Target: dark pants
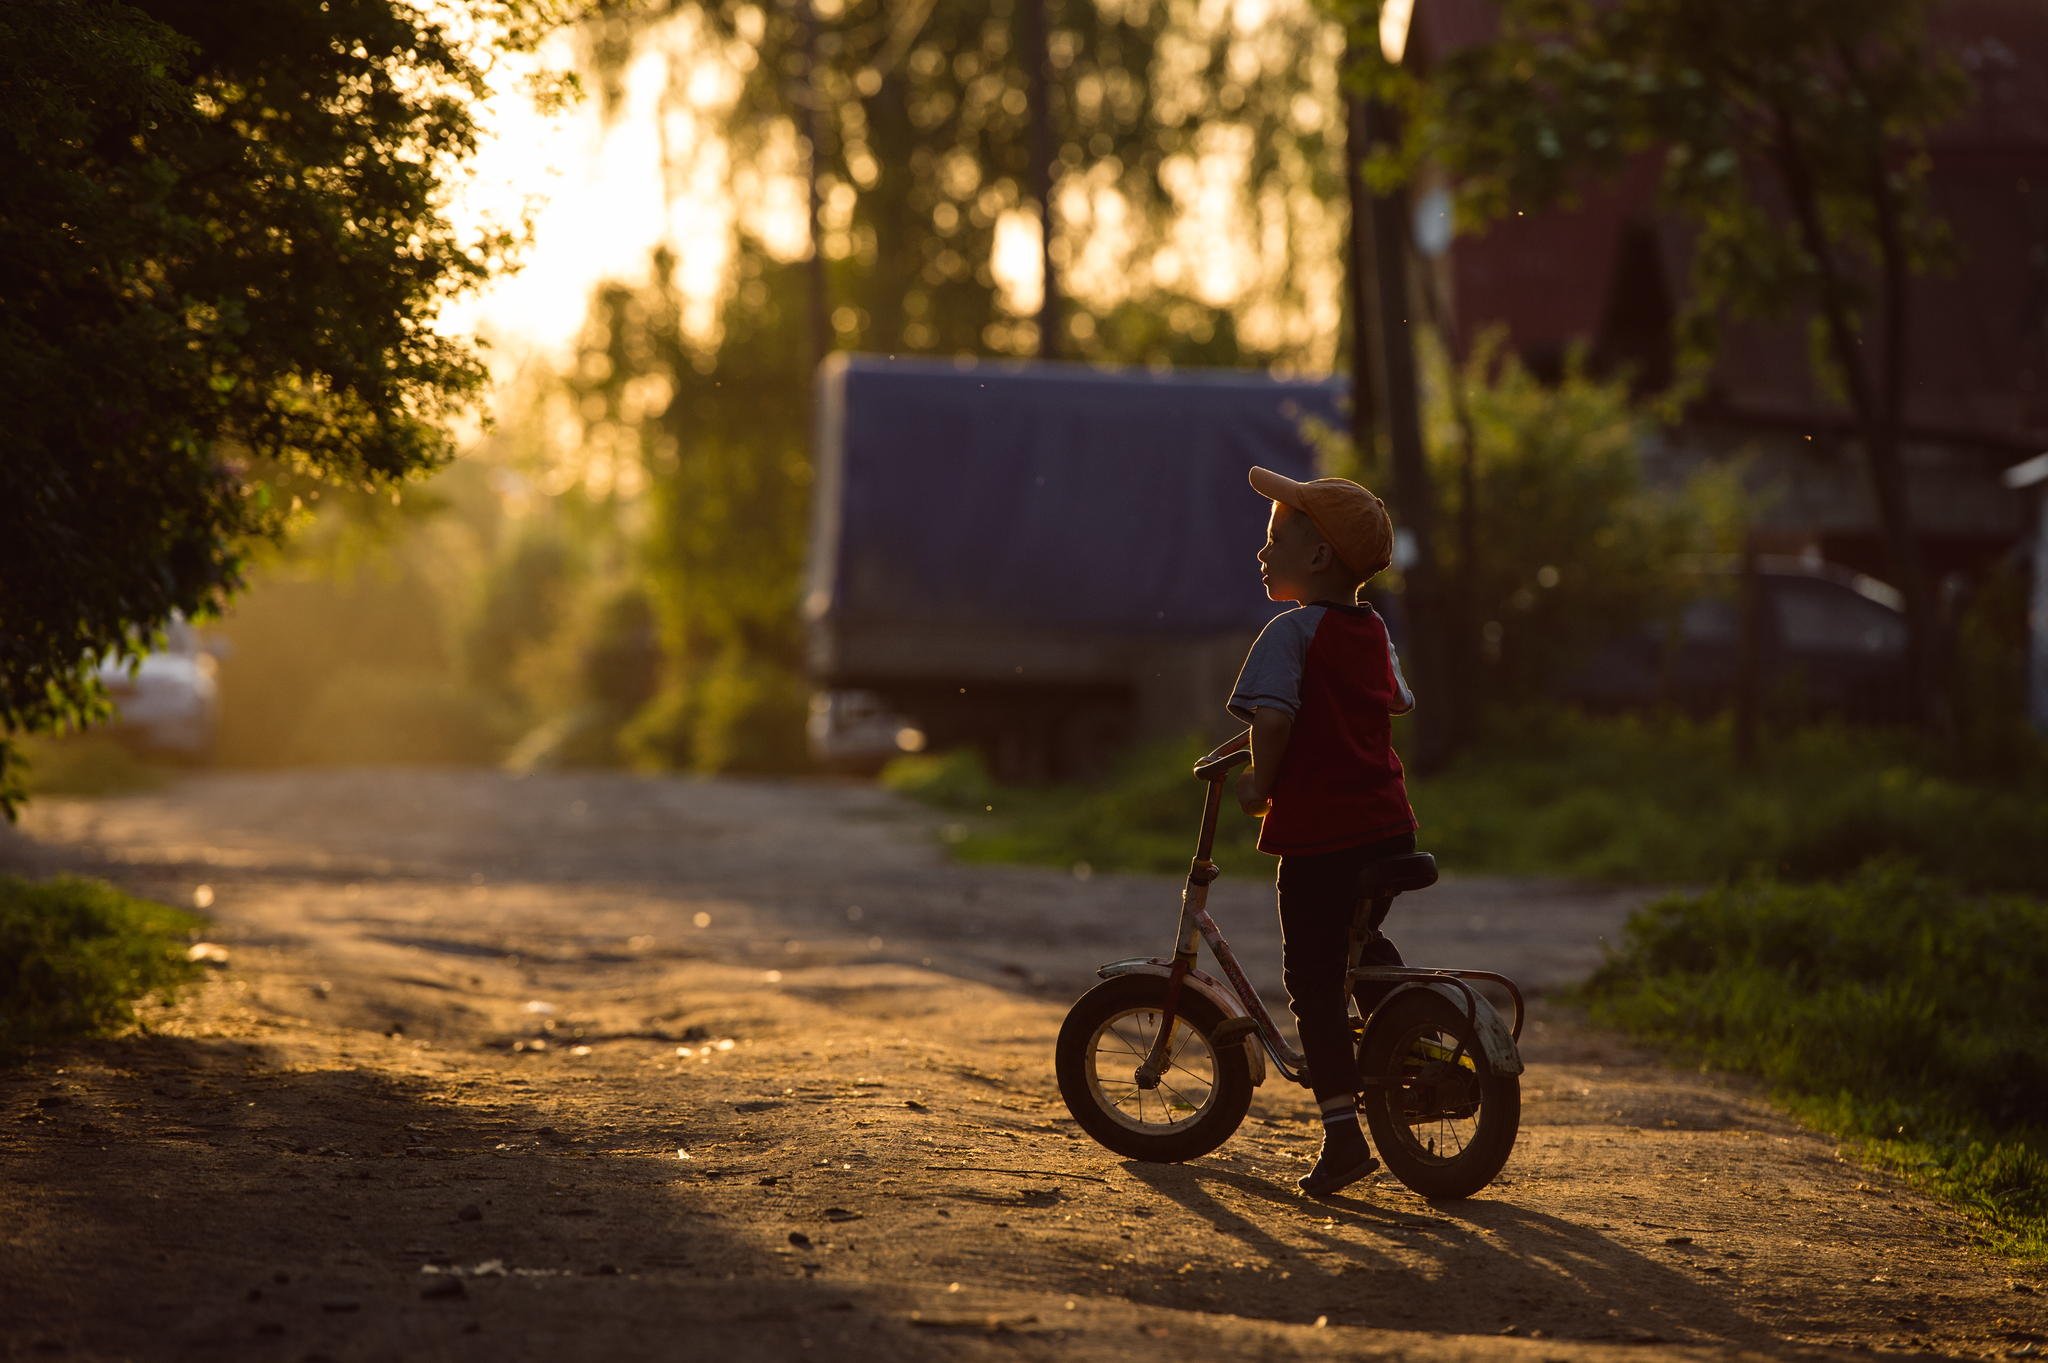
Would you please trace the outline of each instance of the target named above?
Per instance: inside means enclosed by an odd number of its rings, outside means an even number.
[[[1415,851],[1413,833],[1331,853],[1282,857],[1277,874],[1279,919],[1283,938],[1283,976],[1317,1100],[1356,1092],[1356,1067],[1344,986],[1353,916],[1359,904],[1357,885],[1361,871],[1372,860]],[[1404,963],[1396,947],[1381,935],[1367,944],[1361,964],[1398,966]],[[1390,986],[1368,984],[1356,991],[1362,1015],[1382,999]]]

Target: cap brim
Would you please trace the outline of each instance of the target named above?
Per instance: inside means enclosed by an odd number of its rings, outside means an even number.
[[[1302,484],[1298,481],[1259,466],[1255,466],[1249,471],[1248,480],[1253,489],[1263,496],[1288,506],[1298,511],[1306,512],[1301,493]]]

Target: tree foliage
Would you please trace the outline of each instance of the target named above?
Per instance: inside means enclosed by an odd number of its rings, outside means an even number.
[[[1837,293],[1859,338],[1877,333],[1884,232],[1896,229],[1910,266],[1924,270],[1943,259],[1947,238],[1926,201],[1927,136],[1959,111],[1966,89],[1955,66],[1928,45],[1928,0],[1834,0],[1793,6],[1756,0],[1697,5],[1678,0],[1504,0],[1498,38],[1452,54],[1403,90],[1417,112],[1405,156],[1439,161],[1455,179],[1460,221],[1476,224],[1570,197],[1593,177],[1619,174],[1644,156],[1657,163],[1665,201],[1694,228],[1681,338],[1695,364],[1710,360],[1725,318],[1819,315]],[[1843,392],[1848,358],[1823,345],[1814,356],[1824,381]],[[1806,197],[1821,229],[1817,241],[1803,230]]]
[[[1960,110],[1968,90],[1955,65],[1929,42],[1930,0],[1713,0],[1501,0],[1497,37],[1444,56],[1423,78],[1397,73],[1384,92],[1408,105],[1407,141],[1373,169],[1393,177],[1427,159],[1442,166],[1455,182],[1461,221],[1468,226],[1568,199],[1586,182],[1648,161],[1658,172],[1665,202],[1689,227],[1689,278],[1676,336],[1695,392],[1730,318],[1799,319],[1810,324],[1815,387],[1847,405],[1859,435],[1898,586],[1906,596],[1918,685],[1930,714],[1938,710],[1938,675],[1931,656],[1931,614],[1900,463],[1902,404],[1911,379],[1908,276],[1940,265],[1948,244],[1927,196],[1930,135]]]
[[[1435,342],[1423,347],[1424,444],[1449,524],[1470,529],[1436,540],[1437,567],[1451,597],[1449,651],[1460,662],[1453,699],[1474,729],[1556,691],[1604,642],[1670,617],[1698,585],[1685,580],[1687,556],[1731,549],[1739,528],[1739,482],[1730,470],[1706,470],[1679,486],[1660,486],[1646,476],[1642,450],[1657,437],[1653,417],[1635,402],[1626,378],[1593,376],[1575,351],[1556,380],[1542,380],[1505,350],[1505,337],[1497,328],[1480,336],[1460,363]],[[1376,471],[1359,458],[1348,435],[1323,428],[1315,433],[1327,459],[1346,474],[1377,482]]]
[[[509,3],[425,13],[395,0],[282,0],[253,8],[192,0],[14,0],[0,17],[0,374],[0,410],[11,444],[0,470],[0,808],[19,800],[13,736],[85,720],[100,704],[91,663],[115,651],[145,645],[172,614],[215,611],[238,582],[247,551],[328,489],[380,492],[444,458],[446,420],[475,394],[483,373],[472,346],[433,329],[438,305],[485,278],[509,244],[502,236],[465,237],[446,215],[446,182],[476,142],[475,103],[484,90],[485,33],[515,42],[540,6]]]
[[[1245,357],[1311,360],[1336,330],[1309,320],[1332,300],[1338,219],[1326,207],[1341,197],[1341,131],[1335,123],[1336,28],[1308,4],[1281,4],[1247,30],[1193,0],[1032,0],[1046,8],[1056,170],[1054,257],[1079,299],[1059,342],[1062,356],[1129,362],[1230,363]],[[814,0],[807,6],[707,0],[613,0],[592,30],[600,89],[609,89],[655,26],[687,16],[698,52],[720,58],[739,86],[708,140],[729,147],[736,194],[762,196],[768,176],[802,169],[804,130],[814,126],[836,344],[847,348],[935,354],[1033,353],[1032,321],[1005,310],[990,267],[1006,215],[1030,213],[1028,80],[1019,56],[1025,0],[933,0],[900,6],[873,0]],[[1155,260],[1197,188],[1203,156],[1232,177],[1209,188],[1229,197],[1261,273],[1253,299],[1275,324],[1233,337],[1231,308],[1198,278],[1194,259]],[[753,307],[760,298],[736,275],[727,311]],[[809,59],[798,11],[817,14]],[[688,64],[672,68],[681,87],[697,75]],[[767,251],[772,259],[801,257],[800,246]]]
[[[1680,569],[1686,555],[1728,548],[1737,522],[1735,480],[1709,470],[1681,488],[1654,487],[1645,476],[1642,452],[1654,433],[1623,379],[1592,377],[1575,354],[1558,380],[1546,384],[1502,351],[1498,332],[1481,337],[1461,367],[1453,368],[1440,352],[1429,355],[1427,446],[1443,492],[1446,523],[1462,523],[1469,495],[1474,529],[1465,543],[1446,535],[1440,548],[1445,578],[1460,598],[1459,618],[1475,634],[1456,651],[1474,671],[1460,689],[1475,718],[1549,694],[1606,643],[1629,629],[1670,616],[1692,589]],[[1470,446],[1445,396],[1452,384],[1462,385]],[[1467,458],[1475,462],[1474,477],[1459,476]]]
[[[598,89],[611,91],[633,57],[679,26],[689,59],[673,62],[665,107],[701,121],[694,144],[670,144],[672,183],[692,181],[708,156],[740,210],[715,325],[693,324],[665,256],[649,282],[621,281],[594,298],[586,343],[567,380],[587,421],[584,443],[638,448],[651,476],[649,564],[664,622],[671,682],[632,737],[644,755],[694,766],[783,766],[801,760],[801,584],[809,484],[812,269],[806,237],[780,238],[757,208],[801,196],[814,131],[828,344],[886,354],[1029,355],[1037,351],[1036,320],[1001,288],[993,265],[1005,233],[1038,231],[1029,164],[1029,81],[1020,56],[1023,3],[816,1],[807,7],[708,0],[620,0],[591,29]],[[1046,4],[1057,171],[1053,255],[1062,276],[1061,356],[1120,363],[1329,365],[1334,357],[1341,235],[1335,26],[1307,5],[1280,5],[1263,25],[1243,29],[1192,0],[1059,0]],[[1235,297],[1201,274],[1203,243],[1190,240],[1196,198],[1222,199],[1244,247]],[[679,242],[685,256],[711,243]]]

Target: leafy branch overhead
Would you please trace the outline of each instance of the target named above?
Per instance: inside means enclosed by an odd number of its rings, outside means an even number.
[[[1385,77],[1389,92],[1409,107],[1411,139],[1373,168],[1384,178],[1430,160],[1453,177],[1460,221],[1471,227],[1573,200],[1588,185],[1646,164],[1656,175],[1666,204],[1692,229],[1683,340],[1695,362],[1710,358],[1723,317],[1783,317],[1839,303],[1859,336],[1875,327],[1870,315],[1887,232],[1894,231],[1909,270],[1936,269],[1947,257],[1949,239],[1927,203],[1928,136],[1961,113],[1970,90],[1956,65],[1928,42],[1926,0],[1838,0],[1795,6],[1764,0],[1720,0],[1709,6],[1674,0],[1504,0],[1498,38],[1446,55],[1421,81],[1401,72]]]
[[[1496,37],[1443,55],[1422,79],[1401,71],[1367,75],[1408,113],[1406,140],[1371,169],[1386,180],[1433,162],[1455,182],[1459,216],[1469,227],[1571,201],[1584,185],[1649,173],[1675,221],[1688,277],[1673,335],[1682,364],[1677,401],[1698,396],[1730,319],[1804,320],[1809,328],[1813,388],[1847,408],[1872,485],[1895,582],[1906,598],[1916,708],[1937,727],[1947,718],[1944,678],[1900,451],[1913,372],[1909,279],[1943,265],[1951,246],[1929,200],[1930,137],[1964,111],[1970,87],[1930,34],[1931,0],[1714,0],[1502,0]]]
[[[174,614],[213,611],[237,584],[246,553],[325,490],[380,491],[444,459],[446,422],[477,393],[484,371],[473,346],[435,331],[436,311],[500,265],[513,242],[503,234],[464,235],[445,215],[446,184],[475,144],[489,45],[533,36],[544,7],[509,3],[421,13],[393,0],[286,0],[253,8],[183,0],[17,0],[0,10],[0,178],[10,189],[0,220],[0,411],[10,442],[0,473],[0,809],[20,799],[15,736],[83,720],[98,704],[90,661],[149,639]]]

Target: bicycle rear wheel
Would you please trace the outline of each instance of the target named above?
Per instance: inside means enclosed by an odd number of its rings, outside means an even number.
[[[1252,1089],[1250,1067],[1241,1043],[1218,1047],[1210,1040],[1224,1016],[1214,1003],[1191,988],[1181,989],[1165,1072],[1154,1087],[1141,1086],[1135,1075],[1158,1034],[1168,981],[1153,975],[1118,975],[1092,988],[1069,1010],[1056,1044],[1056,1073],[1061,1093],[1073,1117],[1088,1134],[1113,1153],[1151,1162],[1176,1162],[1196,1158],[1217,1148],[1235,1132],[1248,1112]]]
[[[1361,1094],[1361,1108],[1382,1159],[1401,1182],[1426,1198],[1447,1200],[1471,1196],[1496,1178],[1512,1150],[1519,1126],[1519,1078],[1494,1071],[1463,1009],[1435,991],[1409,990],[1392,997],[1372,1018],[1360,1066],[1362,1075],[1373,1082]]]

